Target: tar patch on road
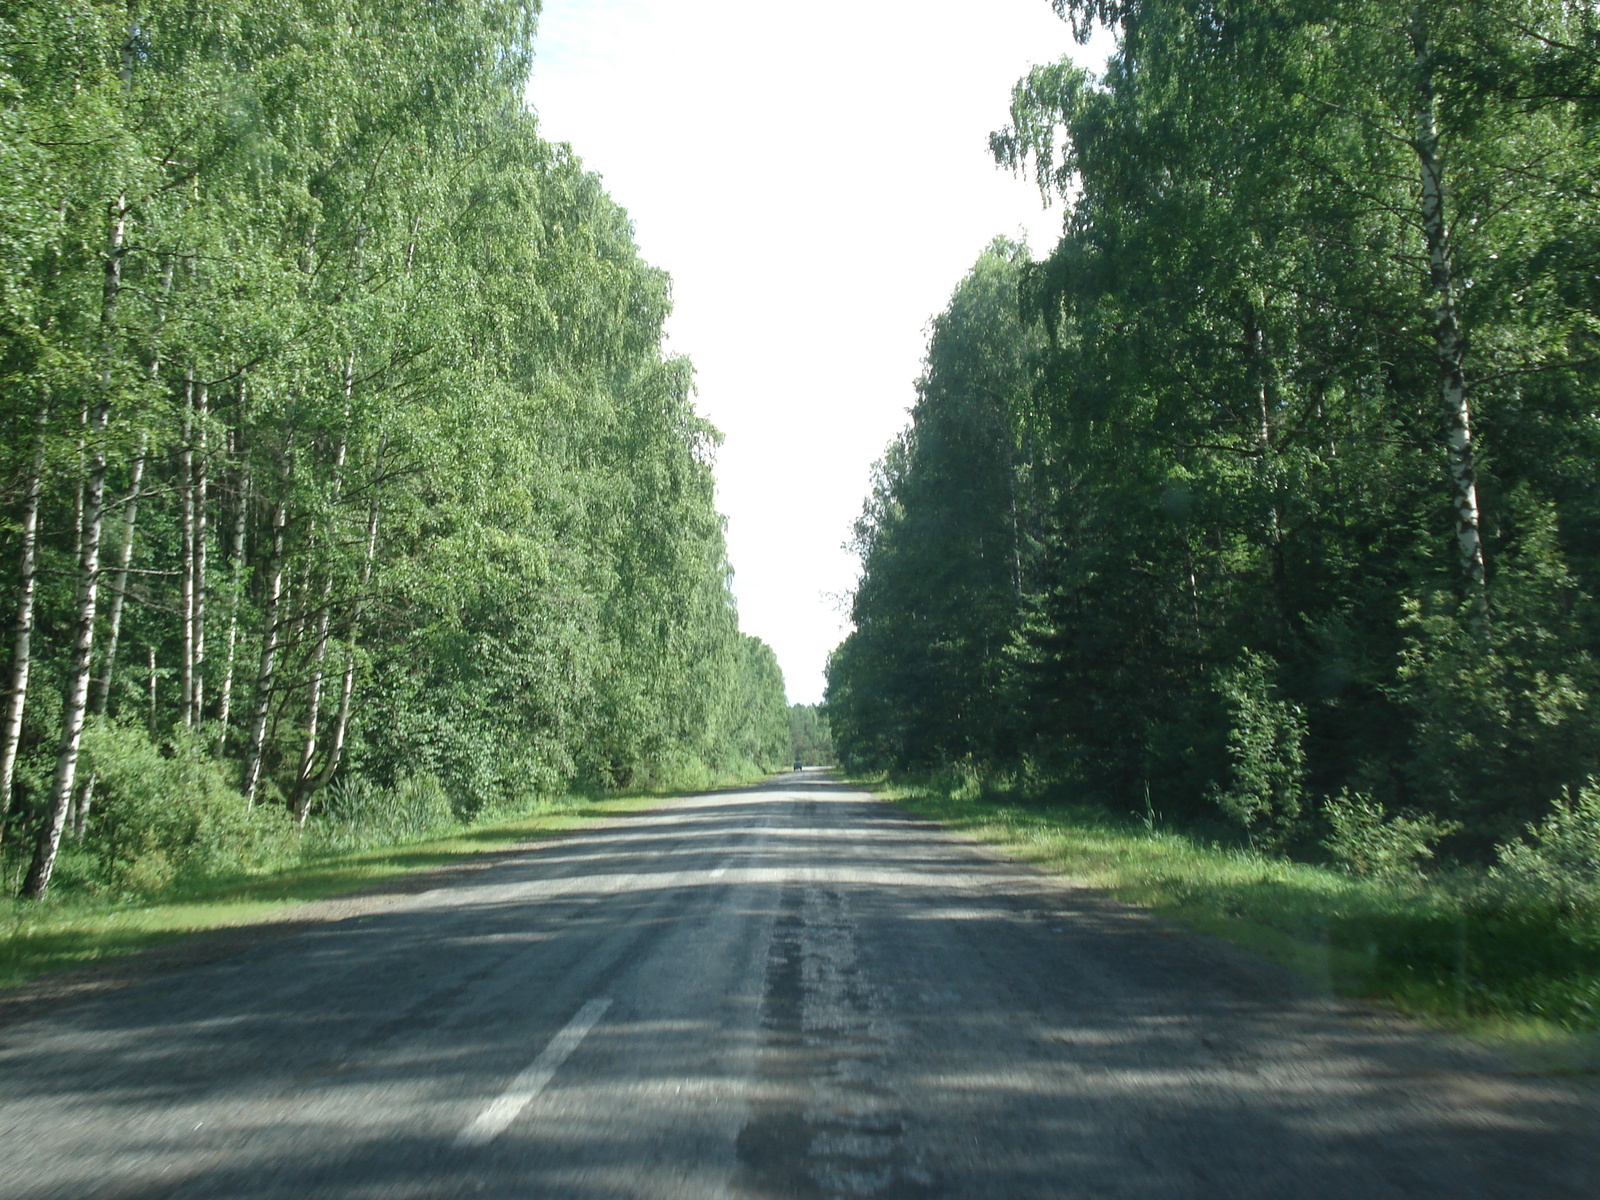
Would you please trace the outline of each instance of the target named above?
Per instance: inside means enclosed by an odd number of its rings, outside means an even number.
[[[841,894],[823,888],[794,886],[784,892],[768,953],[762,999],[762,1041],[757,1061],[758,1101],[737,1140],[738,1169],[733,1194],[755,1200],[841,1200],[848,1197],[872,1197],[881,1200],[925,1200],[936,1193],[909,1146],[903,1110],[888,1070],[895,1034],[880,997],[861,971],[855,929]]]

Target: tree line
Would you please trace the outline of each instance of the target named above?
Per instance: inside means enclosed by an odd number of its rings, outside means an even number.
[[[1351,811],[1423,823],[1460,856],[1482,856],[1600,772],[1600,612],[1600,286],[1600,29],[1592,7],[1549,0],[1054,0],[1082,36],[1098,23],[1117,31],[1117,49],[1098,78],[1066,62],[1035,68],[1014,90],[1011,124],[991,139],[999,162],[1029,172],[1067,207],[1062,239],[1041,261],[1002,241],[983,254],[934,325],[911,424],[882,460],[855,536],[863,567],[851,633],[830,661],[827,711],[841,756],[855,764],[920,771],[957,764],[1020,782],[1069,786],[1117,808],[1230,827],[1258,844],[1303,847]]]
[[[638,257],[629,220],[567,146],[548,143],[522,102],[538,6],[534,0],[276,2],[136,0],[20,0],[0,8],[0,609],[8,618],[0,725],[0,833],[27,895],[45,894],[63,836],[90,836],[107,795],[83,749],[101,727],[215,762],[242,807],[285,811],[302,825],[338,780],[436,779],[459,812],[578,784],[622,788],[780,763],[788,747],[782,677],[770,648],[738,632],[711,472],[718,434],[692,410],[690,364],[662,350],[670,280]]]

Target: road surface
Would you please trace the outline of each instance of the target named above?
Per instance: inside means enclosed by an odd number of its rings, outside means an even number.
[[[235,1198],[832,1198],[1353,1198],[1584,1197],[1600,1196],[1600,1108],[1591,1089],[1525,1077],[1450,1041],[1298,993],[1268,966],[995,856],[811,771],[749,789],[690,798],[533,848],[366,915],[259,942],[218,960],[147,975],[133,985],[0,1028],[0,1198]]]

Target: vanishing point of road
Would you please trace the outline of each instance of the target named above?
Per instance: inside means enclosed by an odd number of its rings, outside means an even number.
[[[345,919],[309,925],[16,1019],[0,1030],[0,1199],[9,1200],[504,1198],[782,1198],[1282,1198],[1314,1200],[1600,1197],[1600,1105],[1591,1086],[1529,1077],[1457,1041],[1312,994],[1256,959],[1001,858],[811,770],[745,789],[691,797],[498,858]]]

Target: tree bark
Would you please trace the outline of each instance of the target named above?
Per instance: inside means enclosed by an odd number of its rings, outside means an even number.
[[[142,440],[131,468],[129,490],[123,500],[123,537],[119,550],[108,614],[106,640],[101,677],[94,684],[89,714],[103,718],[108,710],[131,560],[146,453],[146,443]],[[92,806],[96,775],[91,773],[79,786],[73,811],[72,828],[74,837],[81,840],[85,833]]]
[[[1433,294],[1434,347],[1438,365],[1438,386],[1446,423],[1446,444],[1456,522],[1457,549],[1465,592],[1477,618],[1487,618],[1486,567],[1482,540],[1470,406],[1464,370],[1465,347],[1456,309],[1443,165],[1439,153],[1432,55],[1425,12],[1419,4],[1412,13],[1411,38],[1416,76],[1417,134],[1414,146],[1420,172],[1422,229],[1429,262],[1429,287]]]
[[[1273,476],[1273,461],[1276,452],[1273,440],[1273,372],[1258,311],[1253,302],[1246,302],[1244,321],[1251,392],[1255,409],[1256,477],[1266,503],[1264,526],[1263,561],[1272,609],[1271,617],[1275,636],[1282,640],[1289,636],[1289,617],[1285,591],[1282,513],[1277,497],[1277,484]]]
[[[154,646],[147,646],[148,689],[147,702],[147,731],[150,738],[154,741],[157,715],[158,682],[157,659]]]
[[[34,621],[37,574],[37,536],[46,454],[46,429],[49,411],[47,405],[42,405],[36,419],[37,428],[35,450],[25,491],[22,514],[18,605],[13,627],[13,651],[11,675],[3,724],[0,728],[0,840],[4,835],[3,817],[9,812],[31,669],[31,643]]]

